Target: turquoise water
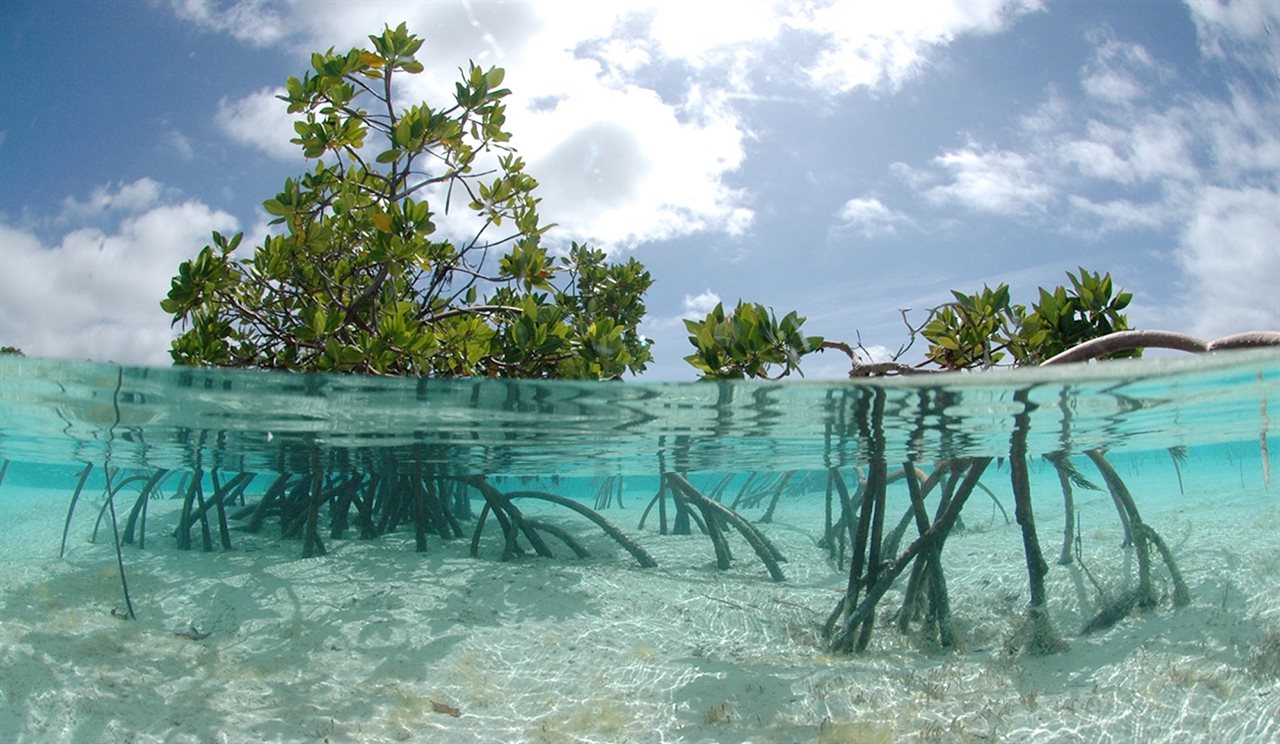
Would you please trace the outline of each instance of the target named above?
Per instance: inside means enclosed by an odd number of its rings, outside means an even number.
[[[1269,350],[981,374],[887,380],[657,384],[415,380],[152,368],[0,357],[0,741],[637,741],[1272,741],[1280,732],[1280,497],[1271,468],[1280,418],[1280,352]],[[855,530],[831,525],[842,513],[832,473],[846,479],[855,512],[873,461],[895,478],[905,460],[924,470],[994,458],[941,553],[954,617],[955,645],[944,649],[926,620],[899,634],[893,610],[905,605],[905,572],[881,602],[869,651],[851,656],[835,652],[820,627],[848,585]],[[1178,563],[1191,602],[1175,606],[1176,583],[1155,556],[1153,605],[1094,633],[1081,632],[1109,602],[1135,587],[1139,570],[1112,497],[1087,454],[1102,449]],[[1010,483],[1010,442],[1024,439],[1041,550],[1049,563],[1047,612],[1071,648],[1045,658],[1019,653],[1028,598],[1026,553]],[[469,544],[486,499],[451,484],[477,475],[503,493],[546,491],[595,509],[656,564],[648,568],[594,526],[555,503],[512,498],[555,550],[552,560],[539,559],[523,536],[514,555],[492,517],[474,554]],[[736,531],[722,553],[699,527],[679,535],[674,496],[640,520],[674,474],[741,515],[786,556],[774,576]],[[149,500],[146,547],[124,546],[138,621],[125,623],[116,551],[104,513],[109,472],[120,520]],[[326,508],[345,503],[350,522],[320,510],[321,555],[300,558],[298,517],[309,493]],[[396,488],[443,505],[459,528],[424,519],[416,547],[414,508],[390,496]],[[1064,489],[1045,455],[1060,454],[1075,467],[1074,526],[1064,525]],[[911,503],[904,479],[887,485],[886,534]],[[212,509],[195,503],[226,493],[232,550],[222,549]],[[67,505],[83,482],[64,559],[59,550]],[[260,531],[247,527],[276,486],[280,500]],[[361,508],[380,516],[375,540],[360,540]],[[554,531],[558,527],[590,554],[579,558]],[[940,523],[937,490],[927,496],[929,518]],[[1076,562],[1058,566],[1060,548]]]
[[[1257,440],[1269,421],[1280,423],[1280,352],[1265,351],[991,373],[856,382],[708,383],[665,384],[417,380],[268,373],[248,371],[118,367],[114,365],[0,358],[0,457],[17,462],[60,464],[87,462],[137,468],[209,468],[261,472],[308,470],[317,454],[327,470],[409,468],[417,461],[451,473],[524,476],[650,475],[666,471],[695,472],[818,470],[866,464],[871,440],[881,437],[887,461],[935,462],[946,458],[1007,455],[1017,413],[1030,409],[1028,454],[1101,448],[1125,453]],[[1014,399],[1021,390],[1029,406]]]

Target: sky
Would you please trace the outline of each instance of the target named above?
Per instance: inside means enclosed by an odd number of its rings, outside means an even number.
[[[418,56],[427,70],[405,85],[406,100],[441,104],[467,61],[507,69],[509,130],[540,187],[542,221],[559,224],[544,241],[555,250],[580,240],[644,263],[654,277],[643,333],[655,343],[647,381],[693,379],[683,320],[743,299],[807,317],[805,332],[858,344],[881,359],[907,341],[906,325],[951,295],[1006,282],[1016,302],[1032,303],[1038,287],[1063,285],[1078,266],[1108,273],[1135,296],[1128,315],[1134,327],[1185,331],[1203,337],[1280,327],[1280,6],[1276,0],[953,0],[758,2],[266,2],[262,0],[11,0],[0,7],[0,53],[19,67],[4,77],[0,125],[0,342],[35,356],[167,366],[171,319],[158,307],[179,264],[209,242],[210,231],[244,231],[250,247],[269,229],[260,203],[307,169],[284,105],[274,97],[289,76],[306,72],[312,51],[368,45],[367,36],[402,22],[427,41]],[[848,361],[831,351],[805,360],[808,377],[842,377]]]

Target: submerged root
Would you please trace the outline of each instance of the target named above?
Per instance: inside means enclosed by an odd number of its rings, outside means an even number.
[[[590,520],[598,526],[611,538],[633,556],[642,567],[654,567],[658,564],[647,551],[631,540],[615,526],[595,511],[580,503],[564,497],[543,492],[529,491],[519,491],[506,494],[506,499],[531,498],[552,502],[573,510]]]
[[[1081,635],[1087,635],[1110,629],[1120,621],[1129,616],[1137,604],[1142,592],[1135,588],[1127,590],[1116,597],[1105,602],[1099,612],[1084,625],[1080,632]]]
[[[823,626],[823,634],[828,640],[830,649],[838,654],[865,650],[857,631],[873,618],[876,606],[898,576],[926,549],[933,549],[943,540],[953,527],[957,517],[992,458],[982,457],[970,460],[966,475],[952,498],[926,531],[910,544],[902,554],[884,564],[873,582],[865,582],[859,570],[851,566],[850,588],[841,598]],[[868,583],[866,594],[859,601],[856,590]]]
[[[1189,605],[1191,601],[1190,591],[1176,564],[1171,550],[1155,530],[1145,523],[1140,526],[1148,542],[1156,547],[1170,574],[1171,580],[1174,586],[1174,590],[1172,602],[1175,608],[1181,608]]]
[[[762,533],[730,508],[703,495],[684,478],[676,473],[668,473],[663,476],[666,481],[686,499],[698,506],[703,512],[710,527],[714,520],[722,520],[736,529],[748,543],[765,566],[774,581],[782,581],[786,578],[779,565],[786,560],[781,554]],[[717,543],[717,557],[720,558],[722,548],[727,546]]]
[[[1045,656],[1069,651],[1069,645],[1057,632],[1052,622],[1047,608],[1042,606],[1028,607],[1026,616],[1021,625],[1005,647],[1010,654],[1020,651],[1031,656]]]

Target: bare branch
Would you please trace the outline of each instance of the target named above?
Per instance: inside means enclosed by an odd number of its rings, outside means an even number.
[[[1138,331],[1131,330],[1117,332],[1086,341],[1043,362],[1040,366],[1086,361],[1106,354],[1140,348],[1166,348],[1195,353],[1208,351],[1209,347],[1203,340],[1182,333],[1158,330]]]
[[[1208,350],[1212,351],[1280,345],[1280,331],[1254,331],[1229,335],[1218,338],[1208,343]]]

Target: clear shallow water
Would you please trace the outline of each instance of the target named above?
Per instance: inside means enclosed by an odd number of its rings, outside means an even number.
[[[1028,410],[1028,454],[1099,449],[1127,452],[1250,441],[1271,435],[1267,422],[1280,422],[1280,351],[1269,350],[1003,372],[867,381],[693,383],[671,384],[419,380],[171,368],[137,368],[0,357],[0,457],[17,462],[187,469],[195,467],[258,472],[306,471],[318,463],[327,471],[401,470],[425,463],[444,473],[529,476],[649,475],[664,471],[705,472],[816,470],[865,464],[871,444],[881,442],[887,461],[933,462],[956,456],[1007,456],[1016,415]]]
[[[887,381],[654,385],[391,380],[114,366],[0,358],[0,463],[10,462],[0,494],[0,742],[393,741],[769,741],[1275,741],[1280,729],[1280,501],[1264,481],[1280,399],[1280,352],[1268,351],[979,375]],[[235,528],[234,549],[209,553],[174,549],[183,499],[154,500],[146,548],[124,551],[138,618],[123,623],[116,555],[110,537],[88,543],[102,513],[105,463],[126,479],[121,519],[151,470],[176,469],[153,496],[188,495],[184,474],[199,465],[208,494],[213,471],[288,472],[300,484],[314,467],[373,492],[368,474],[396,473],[406,485],[419,466],[437,474],[484,474],[501,490],[542,489],[590,503],[609,475],[625,475],[625,510],[616,498],[599,511],[657,559],[644,569],[600,531],[559,505],[519,500],[526,515],[572,531],[594,554],[577,560],[557,542],[555,558],[502,561],[503,535],[491,519],[476,559],[464,539],[436,539],[420,554],[407,521],[371,540],[327,538],[328,556],[305,559],[274,517],[261,533]],[[943,654],[919,625],[907,634],[879,621],[867,655],[833,655],[819,628],[848,582],[848,569],[823,549],[825,468],[859,469],[879,449],[894,470],[908,454],[926,470],[949,456],[1007,456],[1018,420],[1026,425],[1035,516],[1048,562],[1048,610],[1072,648],[1045,658],[1015,654],[1029,592],[1023,540],[1013,516],[1008,465],[993,464],[963,514],[966,528],[948,538],[943,555],[959,646]],[[1173,609],[1168,571],[1155,566],[1158,605],[1095,635],[1079,633],[1110,593],[1132,587],[1137,569],[1109,493],[1077,487],[1074,505],[1078,565],[1056,565],[1065,533],[1062,489],[1045,453],[1067,450],[1085,478],[1102,483],[1083,451],[1104,446],[1146,519],[1172,548],[1191,594],[1190,605]],[[664,472],[687,471],[693,485],[732,504],[786,554],[786,581],[774,582],[736,534],[732,566],[718,571],[707,536],[659,534],[655,515],[640,529],[639,516]],[[92,465],[64,559],[56,558],[69,495],[85,465]],[[901,479],[888,487],[889,527],[909,502]],[[796,471],[771,523],[763,517],[784,471]],[[905,573],[880,606],[885,619],[902,603]],[[243,502],[262,504],[263,477]],[[1180,468],[1169,447],[1187,448]]]

